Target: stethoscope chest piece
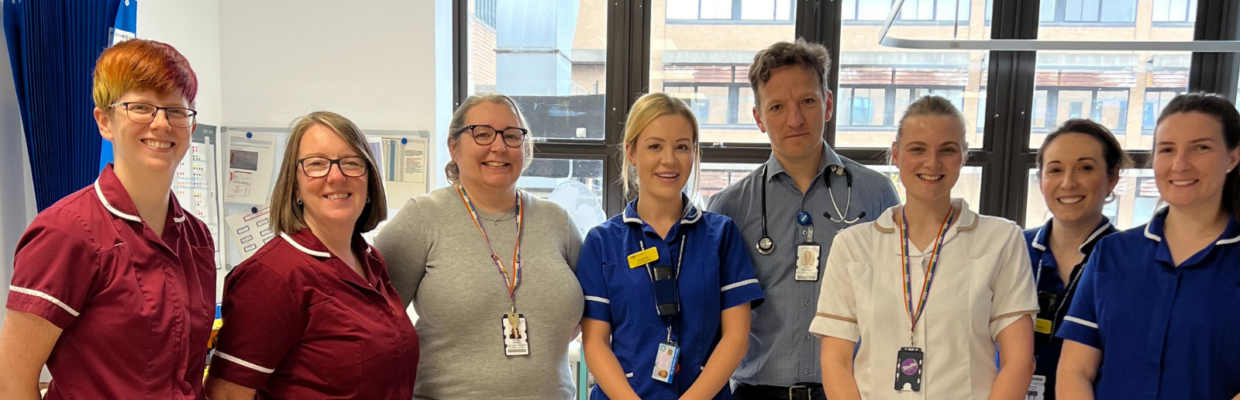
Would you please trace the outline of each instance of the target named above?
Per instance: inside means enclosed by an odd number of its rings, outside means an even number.
[[[768,255],[772,253],[774,249],[774,243],[772,239],[768,236],[764,235],[757,243],[755,247],[760,255]]]

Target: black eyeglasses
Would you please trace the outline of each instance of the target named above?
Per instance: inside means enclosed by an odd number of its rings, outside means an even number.
[[[508,128],[501,131],[487,125],[469,125],[457,132],[470,131],[475,143],[481,146],[490,146],[495,140],[497,136],[502,136],[505,145],[514,148],[519,148],[528,134],[528,130],[523,128]]]
[[[123,107],[126,111],[126,115],[132,122],[148,124],[152,123],[160,110],[164,111],[166,119],[171,126],[184,128],[193,126],[197,112],[193,109],[182,107],[160,107],[148,103],[138,102],[124,102],[113,104],[112,107]]]
[[[360,177],[366,175],[368,168],[368,164],[364,157],[352,156],[338,159],[331,159],[324,157],[309,157],[298,160],[303,172],[307,177],[316,178],[324,177],[329,174],[332,166],[336,165],[344,176],[351,177]]]

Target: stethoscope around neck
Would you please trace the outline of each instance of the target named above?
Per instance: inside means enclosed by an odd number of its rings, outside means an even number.
[[[851,191],[853,184],[851,172],[842,166],[828,166],[829,170],[837,175],[844,175],[848,191],[845,210],[841,212],[835,199],[830,180],[830,173],[823,174],[823,179],[837,217],[833,217],[830,213],[824,212],[824,216],[830,220],[839,223],[852,224],[857,222],[867,214],[863,211],[855,218],[845,219],[851,207]],[[760,255],[770,255],[776,246],[768,234],[767,225],[767,191],[768,165],[763,165],[762,192],[762,235],[755,247]]]

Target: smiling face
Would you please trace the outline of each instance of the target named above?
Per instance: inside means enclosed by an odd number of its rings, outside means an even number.
[[[653,119],[628,146],[626,150],[628,162],[635,166],[638,178],[640,194],[651,198],[668,201],[678,201],[693,168],[697,147],[693,140],[693,127],[690,121],[683,116],[676,114],[666,114]]]
[[[367,201],[368,191],[367,175],[353,177],[345,176],[338,165],[331,165],[327,175],[322,177],[314,178],[307,176],[303,167],[297,168],[297,198],[304,202],[304,217],[307,224],[313,228],[329,226],[342,227],[352,227],[364,210]],[[303,160],[309,157],[322,157],[335,160],[347,157],[366,157],[354,149],[338,134],[325,125],[317,124],[308,129],[302,137],[296,159]]]
[[[105,109],[95,108],[95,118],[102,137],[113,143],[115,163],[119,169],[132,170],[138,177],[146,174],[167,175],[173,173],[189,148],[191,134],[195,127],[178,127],[169,125],[166,112],[162,110],[157,111],[154,120],[149,123],[134,122],[128,115],[125,106],[119,105]],[[116,103],[136,102],[145,103],[160,107],[190,107],[189,102],[178,92],[162,94],[145,90],[127,92],[121,96]]]
[[[500,137],[488,145],[479,145],[474,139],[472,131],[466,130],[449,144],[451,158],[458,165],[460,182],[468,187],[483,186],[496,189],[513,189],[523,170],[525,156],[521,147],[508,147]],[[464,126],[486,125],[500,131],[510,128],[524,128],[511,107],[506,104],[486,101],[478,104],[469,109],[464,118]]]
[[[793,65],[773,69],[767,82],[758,86],[760,104],[754,107],[754,117],[760,129],[768,135],[772,150],[780,160],[796,160],[808,158],[820,153],[823,142],[823,129],[826,122],[830,120],[833,106],[831,94],[823,92],[819,76],[808,68]]]
[[[901,180],[909,200],[917,200],[927,204],[950,200],[950,192],[959,177],[960,171],[965,161],[964,150],[964,128],[956,117],[939,115],[909,116],[904,121],[899,141],[893,144],[892,153],[893,163],[898,167]]]
[[[1218,207],[1222,202],[1223,190],[1227,173],[1240,162],[1240,148],[1229,151],[1224,141],[1222,124],[1216,119],[1206,114],[1195,112],[1186,112],[1165,116],[1156,128],[1153,161],[1154,174],[1161,197],[1172,207]]]
[[[1105,158],[1103,144],[1092,137],[1081,133],[1067,133],[1056,138],[1044,148],[1040,180],[1040,188],[1046,203],[1056,220],[1068,223],[1097,219],[1101,217],[1106,198],[1114,189],[1119,181],[1118,170],[1113,175],[1108,173]]]

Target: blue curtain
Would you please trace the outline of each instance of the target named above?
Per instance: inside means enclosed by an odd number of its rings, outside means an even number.
[[[102,140],[93,117],[92,78],[95,61],[109,43],[110,28],[114,26],[119,8],[125,0],[3,0],[3,21],[27,148],[30,157],[37,207],[42,211],[60,199],[92,183],[98,175]]]

